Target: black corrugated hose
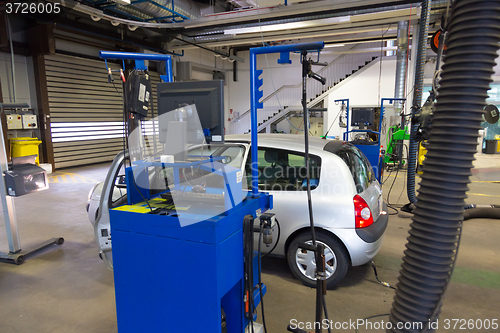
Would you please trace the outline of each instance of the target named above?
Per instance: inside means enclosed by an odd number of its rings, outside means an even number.
[[[500,219],[500,205],[477,205],[474,204],[465,206],[464,219],[465,220],[480,218]]]
[[[436,320],[440,311],[442,299],[452,273],[461,234],[465,201],[474,155],[476,151],[478,132],[492,75],[500,39],[500,1],[482,0],[455,0],[453,4],[452,15],[449,26],[441,83],[438,93],[432,128],[428,142],[428,150],[423,167],[423,174],[404,257],[390,318],[393,328],[388,332],[434,332],[433,328],[427,327],[428,320]],[[422,322],[424,329],[405,328],[397,329],[397,324]]]
[[[417,200],[415,191],[417,158],[419,142],[416,138],[419,125],[419,121],[414,119],[421,107],[422,103],[422,96],[423,84],[428,36],[428,29],[430,17],[431,5],[431,0],[423,0],[422,4],[419,35],[416,62],[414,85],[414,90],[412,108],[412,112],[411,129],[409,146],[407,170],[407,194],[410,204],[414,204]]]

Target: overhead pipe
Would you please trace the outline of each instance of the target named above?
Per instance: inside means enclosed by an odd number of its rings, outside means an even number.
[[[422,104],[422,96],[424,72],[427,48],[428,36],[428,29],[430,17],[431,0],[423,0],[422,4],[420,24],[417,55],[415,72],[413,100],[411,112],[412,116],[411,123],[411,130],[408,156],[407,179],[407,194],[410,204],[415,204],[417,199],[415,190],[417,157],[419,143],[416,139],[419,123],[416,116],[420,109]]]
[[[410,230],[390,317],[392,328],[387,332],[435,332],[435,321],[439,316],[444,294],[451,278],[461,237],[466,195],[473,165],[474,156],[477,151],[477,140],[488,90],[489,90],[500,40],[500,1],[478,0],[455,0],[449,25],[441,83],[438,93],[423,169],[422,179]],[[415,328],[415,323],[421,323],[419,329]]]
[[[397,39],[398,43],[397,50],[396,76],[395,91],[395,99],[401,99],[405,98],[406,79],[408,64],[407,60],[408,54],[408,37],[409,21],[398,21]],[[405,125],[405,118],[403,114],[403,102],[394,102],[395,109],[395,113],[401,115],[401,128],[404,129]],[[399,161],[402,161],[402,157],[403,151],[402,147],[402,142],[400,141],[399,149],[397,152]]]
[[[397,39],[398,43],[397,50],[396,77],[395,92],[395,98],[405,98],[406,77],[407,71],[407,61],[408,39],[408,21],[398,21]],[[398,102],[399,106],[397,112],[402,112],[402,105]],[[404,127],[404,123],[402,120],[402,124]]]
[[[12,30],[12,29],[8,15],[5,16],[6,22],[9,41],[10,50],[11,62],[12,86],[13,84],[12,91],[13,97],[11,100],[15,103],[17,103],[16,88],[16,84],[15,63],[15,57],[13,45]]]

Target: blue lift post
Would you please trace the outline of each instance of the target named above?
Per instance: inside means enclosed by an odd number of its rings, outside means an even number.
[[[380,111],[379,126],[378,131],[369,130],[365,130],[355,129],[349,130],[349,100],[337,100],[334,102],[341,101],[347,101],[347,124],[346,131],[343,135],[343,140],[348,141],[350,133],[372,133],[377,135],[377,141],[367,144],[354,144],[358,149],[362,151],[369,161],[375,173],[376,177],[379,182],[381,181],[382,170],[383,166],[383,153],[381,156],[381,135],[382,123],[385,111],[384,102],[388,102],[390,104],[394,103],[394,101],[404,101],[407,99],[399,98],[382,98]]]
[[[243,333],[249,321],[245,318],[244,289],[244,260],[243,223],[244,217],[250,215],[254,218],[272,208],[272,197],[267,193],[259,193],[256,176],[252,191],[239,203],[238,196],[245,195],[242,188],[241,170],[231,170],[223,174],[226,191],[225,203],[226,213],[205,218],[208,212],[200,213],[200,209],[176,209],[175,214],[160,215],[150,214],[145,203],[146,212],[134,211],[134,207],[142,205],[143,196],[151,201],[158,200],[158,195],[151,196],[149,188],[139,188],[134,181],[133,170],[129,167],[126,171],[127,195],[131,195],[127,204],[109,210],[113,248],[113,260],[118,332],[123,333],[152,332],[221,333],[221,308],[225,310],[227,333]],[[131,59],[136,61],[136,68],[144,69],[144,60],[167,60],[167,82],[172,81],[170,55],[135,54],[116,52],[101,52],[101,57],[108,59]],[[174,177],[179,178],[178,168],[189,164],[165,164],[156,159],[150,162],[145,160],[134,162],[133,168],[145,170],[151,167],[171,166],[174,170]],[[205,217],[202,221],[181,227],[179,218]],[[257,287],[253,295],[255,306],[260,302],[260,294]],[[254,281],[257,281],[257,260],[253,258]],[[208,169],[217,161],[209,160],[200,168]],[[251,142],[251,150],[257,153],[257,139]],[[252,128],[257,128],[256,118],[252,116]],[[212,173],[219,174],[221,168],[212,169]],[[257,162],[256,153],[251,162]],[[147,173],[143,172],[147,182]],[[263,295],[267,289],[263,286]]]

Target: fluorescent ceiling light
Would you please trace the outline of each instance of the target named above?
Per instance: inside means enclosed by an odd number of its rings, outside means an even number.
[[[341,47],[345,46],[345,44],[325,44],[324,48],[325,47],[326,48]]]
[[[116,3],[122,5],[129,5],[131,4],[131,0],[115,0]]]
[[[224,35],[232,35],[248,33],[252,33],[276,31],[302,28],[313,27],[324,25],[340,23],[349,22],[351,18],[350,16],[344,16],[342,17],[328,18],[324,19],[304,21],[300,22],[294,22],[288,23],[267,25],[245,28],[232,29],[224,30]]]

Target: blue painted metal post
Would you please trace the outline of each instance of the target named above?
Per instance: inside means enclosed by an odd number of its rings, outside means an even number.
[[[170,56],[169,56],[166,61],[166,73],[168,82],[173,82],[172,64],[172,60]]]
[[[257,108],[256,103],[259,101],[256,101],[256,89],[258,89],[255,82],[256,60],[256,53],[251,51],[255,50],[250,48],[250,77],[251,121],[251,142],[252,146],[251,153],[251,166],[252,182],[251,180],[252,188],[252,196],[255,197],[259,195],[258,186],[258,159],[257,142],[258,138],[257,134]]]

